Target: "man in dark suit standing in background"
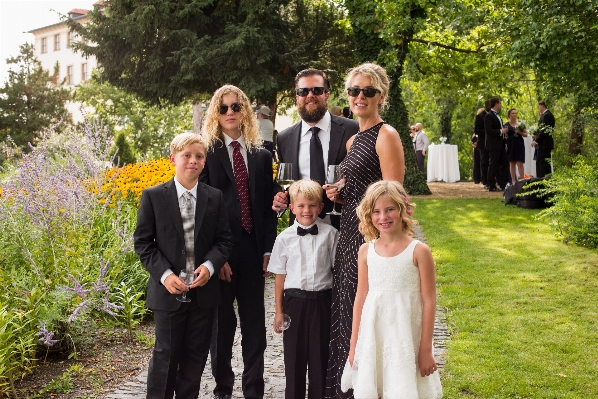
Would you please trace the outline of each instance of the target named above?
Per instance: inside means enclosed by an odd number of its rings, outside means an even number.
[[[547,108],[545,103],[542,99],[538,104],[540,117],[538,131],[532,145],[537,148],[536,167],[536,173],[537,177],[544,177],[552,172],[551,165],[547,160],[551,158],[551,152],[554,148],[554,140],[552,134],[555,127],[555,119],[552,113]]]
[[[490,99],[485,100],[485,107],[479,110],[475,118],[474,133],[477,137],[475,148],[476,153],[478,154],[480,171],[479,174],[481,182],[486,189],[490,187],[487,181],[488,168],[489,164],[489,155],[488,151],[485,147],[486,138],[484,124],[485,117],[489,113],[491,108],[490,103]]]
[[[503,126],[502,121],[499,114],[502,106],[500,98],[494,97],[490,99],[491,110],[486,115],[484,119],[485,143],[485,147],[488,151],[489,157],[489,163],[487,179],[487,183],[489,186],[489,191],[503,191],[506,185],[506,178],[508,169],[504,167],[509,164],[505,162],[506,154],[504,140],[504,136],[507,132],[508,128]],[[499,188],[496,187],[495,180]]]
[[[297,107],[302,120],[294,125],[280,132],[277,138],[277,152],[280,163],[291,163],[293,167],[293,176],[295,180],[304,179],[314,180],[322,185],[326,183],[325,179],[327,166],[340,164],[347,152],[346,145],[347,140],[358,132],[359,128],[357,121],[332,115],[328,111],[328,100],[330,96],[330,86],[328,78],[324,72],[316,69],[307,69],[299,72],[295,79]],[[284,209],[288,202],[288,195],[278,187],[273,204],[273,209]],[[324,195],[324,208],[319,217],[327,221],[327,212],[331,211],[334,204]],[[338,229],[340,228],[340,217],[334,215],[331,219],[331,224]]]

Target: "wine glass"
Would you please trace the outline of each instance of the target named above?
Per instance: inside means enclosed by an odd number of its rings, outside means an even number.
[[[191,285],[194,279],[194,273],[187,273],[186,271],[182,270],[179,274],[179,276],[185,283],[188,287]],[[191,299],[187,298],[186,295],[186,291],[184,291],[181,297],[176,297],[177,300],[181,302],[191,302]]]
[[[340,165],[329,165],[326,177],[326,181],[328,185],[336,188],[340,192],[344,187],[344,183],[340,182],[342,178],[342,174],[341,170]],[[341,212],[336,212],[336,200],[334,200],[333,210],[331,212],[327,212],[327,214],[332,215],[341,215]]]
[[[286,330],[290,327],[291,319],[287,314],[282,314],[283,318],[283,320],[282,324],[277,325],[277,328],[282,331]]]
[[[280,163],[278,166],[277,175],[277,179],[278,184],[282,187],[284,191],[288,191],[289,186],[294,182],[293,174],[292,165],[291,163]],[[281,217],[284,212],[285,212],[287,208],[278,211],[277,217]]]

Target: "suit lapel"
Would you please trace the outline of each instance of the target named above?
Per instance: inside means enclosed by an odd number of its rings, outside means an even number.
[[[236,187],[235,179],[233,170],[228,151],[226,147],[222,144],[218,144],[214,150],[215,153],[218,157],[227,175]]]
[[[201,227],[202,223],[205,213],[207,205],[208,199],[208,192],[206,187],[202,183],[198,183],[197,190],[197,194],[195,214],[194,239],[197,240],[198,233]]]
[[[184,239],[183,224],[177,194],[176,187],[172,178],[170,181],[165,184],[163,192],[164,198],[166,202],[171,218],[180,237],[184,243]]]
[[[257,157],[257,150],[247,151],[248,172],[249,182],[250,198],[252,205],[252,210],[255,206],[252,200],[256,198],[255,188],[256,186],[256,179]]]
[[[292,164],[293,176],[294,180],[299,180],[300,175],[299,170],[299,150],[301,135],[301,129],[302,123],[301,121],[292,128],[291,137],[289,137],[289,142],[293,145],[288,149],[287,154],[289,155],[286,162]]]
[[[339,153],[342,144],[342,140],[344,135],[345,129],[341,124],[337,124],[333,118],[331,121],[331,128],[329,145],[328,158],[328,165],[333,165],[337,164],[338,153]]]

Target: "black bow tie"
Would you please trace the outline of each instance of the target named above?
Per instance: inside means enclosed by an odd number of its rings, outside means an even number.
[[[300,226],[297,227],[297,234],[300,236],[305,236],[306,234],[317,235],[318,231],[318,228],[316,224],[313,225],[313,226],[307,229],[304,228]]]

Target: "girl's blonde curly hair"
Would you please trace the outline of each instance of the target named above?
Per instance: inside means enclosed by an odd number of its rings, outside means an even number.
[[[373,224],[372,219],[372,215],[376,201],[382,196],[386,196],[392,200],[398,207],[402,221],[402,230],[407,234],[411,236],[416,236],[412,225],[417,222],[411,217],[416,204],[410,204],[405,190],[399,182],[390,180],[381,180],[370,185],[356,211],[360,222],[359,229],[366,242],[370,242],[379,237],[379,231]]]
[[[263,142],[259,134],[259,126],[251,105],[250,101],[243,91],[237,87],[232,85],[226,85],[216,90],[206,111],[202,127],[202,134],[209,148],[211,148],[218,142],[223,143],[223,135],[222,128],[219,122],[220,115],[219,109],[222,104],[222,97],[228,94],[233,94],[237,96],[237,101],[241,106],[240,129],[245,141],[248,150],[252,150],[261,147]]]

